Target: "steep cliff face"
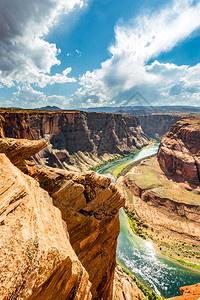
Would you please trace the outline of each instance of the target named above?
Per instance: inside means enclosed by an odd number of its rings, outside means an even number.
[[[83,267],[70,244],[66,226],[62,220],[60,211],[52,205],[52,200],[46,191],[40,188],[38,183],[15,167],[5,155],[1,153],[0,156],[0,229],[1,238],[0,245],[1,256],[0,263],[0,299],[39,299],[91,299],[89,276]]]
[[[149,238],[153,241],[156,248],[167,255],[193,263],[199,264],[200,250],[200,195],[198,187],[193,190],[181,183],[174,182],[166,177],[165,173],[161,170],[156,157],[142,160],[137,166],[133,167],[126,175],[119,178],[116,184],[126,200],[125,206],[131,219],[132,218],[135,230],[140,236]]]
[[[1,277],[0,281],[0,298],[5,299],[84,299],[98,299],[107,300],[112,299],[113,282],[116,260],[116,248],[119,231],[119,209],[125,202],[108,178],[93,172],[75,173],[57,169],[37,169],[31,164],[25,160],[29,155],[46,146],[46,142],[9,139],[0,139],[0,204],[1,208],[0,221],[0,229],[2,238],[0,242],[1,257],[0,266]],[[5,154],[10,155],[11,162]],[[21,172],[25,170],[28,175]]]
[[[61,210],[63,219],[67,224],[71,244],[76,253],[89,275],[89,279],[92,283],[91,291],[94,299],[112,299],[113,280],[116,261],[116,255],[117,239],[120,230],[119,223],[119,208],[124,205],[124,200],[120,196],[115,187],[107,177],[101,176],[94,172],[75,173],[57,169],[53,170],[36,170],[32,175],[36,180],[40,182],[40,186],[46,190],[52,196],[54,205]]]
[[[177,181],[183,182],[187,182],[191,184],[199,186],[200,184],[200,117],[196,116],[197,117],[192,117],[181,120],[171,127],[170,131],[162,138],[158,154],[158,159],[160,166],[165,173],[169,176]]]
[[[142,129],[145,133],[145,134],[159,138],[160,138],[170,130],[171,126],[184,117],[188,116],[186,115],[188,114],[172,114],[160,113],[156,113],[154,114],[139,116],[138,117],[139,121],[141,125]]]
[[[51,143],[36,159],[37,161],[52,167],[66,168],[70,170],[87,170],[90,166],[99,164],[111,158],[128,153],[136,149],[148,144],[148,139],[143,132],[136,117],[117,114],[101,113],[89,113],[77,111],[55,112],[16,110],[8,111],[0,109],[0,136],[5,137],[35,139],[47,138]]]

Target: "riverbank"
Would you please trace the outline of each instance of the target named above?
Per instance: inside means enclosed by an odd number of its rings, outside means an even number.
[[[122,282],[125,283],[122,281],[127,281],[130,283],[131,283],[129,288],[132,287],[130,288],[134,289],[135,299],[141,299],[141,298],[145,300],[162,300],[163,298],[161,297],[153,291],[152,291],[139,281],[137,279],[123,264],[118,261],[117,263],[117,267],[115,268],[119,268],[120,273],[122,278],[118,288],[119,289],[120,289],[122,285],[123,288]],[[117,299],[114,294],[114,300]],[[114,279],[115,281],[116,283],[116,279]],[[123,271],[123,275],[122,273]]]
[[[89,171],[90,170],[96,171],[101,174],[107,173],[106,172],[107,169],[111,170],[110,174],[114,176],[115,178],[116,179],[119,172],[120,172],[133,161],[134,156],[142,151],[142,150],[151,148],[158,144],[156,140],[152,139],[151,139],[149,144],[148,145],[143,147],[140,149],[136,149],[130,153],[112,158],[94,167],[90,167]],[[112,171],[112,167],[113,165],[113,169]],[[114,164],[117,163],[117,165]]]
[[[129,222],[124,211],[120,210],[120,234],[118,238],[117,257],[117,261],[120,261],[137,279],[140,282],[157,293],[163,295],[164,298],[169,298],[179,294],[179,288],[182,286],[193,284],[200,281],[200,272],[196,269],[188,267],[155,251],[149,240],[142,239],[136,235],[134,235],[129,225]],[[125,161],[116,161],[105,168],[101,169],[101,173],[111,178],[115,183],[115,178],[111,173],[121,165],[128,163],[132,163],[146,157],[157,153],[158,148],[158,144],[147,149],[144,149],[131,157],[125,159]]]
[[[199,230],[199,219],[198,215],[200,199],[200,195],[194,193],[183,186],[168,180],[159,167],[155,157],[149,157],[137,162],[133,163],[134,169],[124,177],[118,179],[117,186],[122,193],[126,200],[125,209],[130,225],[134,233],[146,240],[151,240],[156,250],[165,255],[189,266],[200,269],[200,253]],[[125,168],[122,172],[128,171]]]

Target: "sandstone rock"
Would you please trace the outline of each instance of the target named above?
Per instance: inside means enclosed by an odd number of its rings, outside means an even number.
[[[61,210],[63,219],[67,224],[71,244],[76,253],[89,275],[89,279],[92,283],[92,287],[91,291],[94,299],[103,299],[107,300],[112,299],[112,293],[114,273],[116,261],[116,256],[117,238],[120,230],[119,223],[119,208],[124,205],[124,201],[114,186],[110,181],[110,179],[106,177],[93,172],[75,173],[57,169],[46,170],[40,169],[32,172],[33,177],[40,182],[40,186],[47,191],[53,199],[53,204]]]
[[[181,296],[176,296],[178,297],[169,298],[172,300],[198,300],[200,297],[200,283],[198,283],[194,285],[181,287],[180,290]]]
[[[186,117],[189,115],[178,113],[180,114],[170,113],[153,113],[149,115],[142,115],[138,116],[139,121],[141,125],[142,129],[147,135],[154,136],[161,139],[166,133],[170,130],[171,126],[184,117]]]
[[[47,192],[40,188],[38,182],[24,174],[16,167],[11,162],[2,152],[0,155],[0,232],[1,236],[0,243],[0,250],[1,254],[0,263],[0,298],[5,300],[8,299],[53,299],[72,299],[87,300],[92,298],[90,292],[91,284],[88,279],[88,274],[78,259],[73,249],[70,244],[66,226],[61,217],[60,211],[52,205],[52,200]],[[15,160],[15,155],[11,157]]]
[[[41,154],[37,155],[36,160],[51,167],[67,168],[70,170],[87,170],[91,165],[95,166],[118,155],[126,154],[149,143],[149,139],[144,134],[136,117],[125,115],[105,113],[86,112],[76,111],[49,112],[25,110],[6,110],[0,109],[0,137],[35,139],[45,138],[50,140],[51,146],[46,149]]]
[[[6,155],[11,161],[14,165],[18,165],[19,164],[26,159],[35,154],[50,144],[46,141],[42,140],[30,140],[24,139],[4,138],[0,138],[0,153],[5,153]]]
[[[115,270],[114,283],[113,296],[113,300],[139,300],[146,299],[146,298],[139,288],[138,288],[136,284],[131,278],[131,277],[124,273],[120,266],[117,266]]]
[[[178,122],[172,126],[170,131],[162,138],[158,154],[158,160],[161,167],[164,172],[170,177],[177,181],[182,182],[187,182],[191,184],[199,186],[200,184],[200,117],[191,117],[182,120]]]

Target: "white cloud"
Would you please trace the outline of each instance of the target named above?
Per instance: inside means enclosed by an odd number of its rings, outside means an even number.
[[[194,98],[198,96],[197,89],[194,87],[200,83],[200,72],[199,65],[193,67],[185,66],[177,66],[174,64],[161,64],[156,61],[149,66],[147,62],[160,54],[160,53],[169,51],[179,43],[191,35],[192,32],[200,27],[200,1],[184,0],[176,0],[171,2],[164,8],[157,12],[138,17],[127,25],[118,25],[115,29],[115,43],[108,48],[112,57],[101,63],[101,68],[91,72],[87,71],[80,79],[80,83],[81,87],[73,96],[71,100],[73,104],[77,106],[102,105],[114,105],[124,101],[136,90],[145,94],[146,98],[154,98],[153,102],[162,100],[166,101],[166,97],[170,98],[170,91],[174,85],[182,83],[183,87],[190,86],[190,88],[181,89],[179,96],[184,94],[183,100],[187,99],[186,94],[194,92]],[[172,102],[178,94],[171,97]]]
[[[52,77],[50,74],[52,66],[61,64],[57,57],[61,50],[56,48],[55,44],[45,41],[44,37],[48,33],[50,28],[58,21],[60,15],[69,13],[76,8],[81,8],[87,0],[47,0],[43,1],[39,0],[30,1],[24,0],[1,0],[0,3],[0,83],[8,87],[12,86],[16,83],[35,83],[40,86],[44,86],[47,84],[52,84],[56,82],[69,82],[76,80],[73,78],[68,78],[67,76],[69,72],[64,71],[63,74],[57,74]]]
[[[9,103],[7,102],[9,101],[2,102],[2,106],[22,107],[25,108],[36,108],[43,107],[49,105],[54,106],[52,105],[57,106],[61,108],[65,108],[69,106],[69,103],[65,96],[61,96],[57,95],[46,96],[44,92],[34,90],[30,85],[27,85],[23,86],[18,86],[17,90],[18,91],[13,93],[13,97]]]

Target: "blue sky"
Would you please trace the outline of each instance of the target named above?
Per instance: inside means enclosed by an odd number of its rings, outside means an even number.
[[[62,108],[75,108],[101,106],[137,105],[134,99],[129,103],[126,102],[135,92],[139,92],[153,105],[192,105],[200,106],[200,1],[184,0],[165,1],[149,0],[59,0],[48,0],[44,1],[36,0],[30,2],[25,0],[2,0],[0,6],[0,106],[31,108],[49,105],[56,105]]]

